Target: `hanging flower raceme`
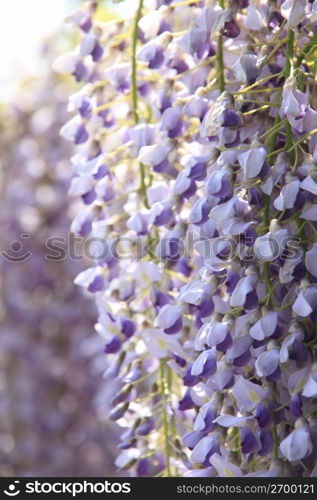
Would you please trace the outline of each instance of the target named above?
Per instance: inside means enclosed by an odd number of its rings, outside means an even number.
[[[315,425],[316,367],[317,269],[314,262],[317,253],[316,100],[312,91],[313,77],[309,72],[315,29],[314,4],[300,1],[270,2],[202,1],[148,2],[140,0],[132,21],[88,22],[89,29],[80,25],[94,12],[91,4],[71,20],[81,28],[83,38],[77,51],[57,61],[57,69],[75,74],[84,83],[79,95],[69,100],[77,114],[63,127],[62,134],[80,146],[72,161],[77,176],[71,186],[71,194],[81,196],[86,206],[76,217],[72,227],[77,233],[106,242],[111,251],[96,257],[95,266],[77,280],[91,293],[95,293],[99,312],[97,331],[104,339],[111,366],[104,377],[116,379],[119,387],[110,418],[125,428],[116,465],[139,475],[262,475],[315,475],[316,437]]]

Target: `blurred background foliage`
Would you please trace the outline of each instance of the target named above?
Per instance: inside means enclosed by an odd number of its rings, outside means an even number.
[[[106,424],[107,402],[111,395],[102,374],[106,367],[102,342],[94,332],[95,307],[73,284],[74,277],[84,267],[83,263],[68,259],[56,262],[45,259],[45,242],[48,237],[55,236],[67,238],[71,218],[75,208],[68,199],[67,192],[72,172],[68,159],[72,153],[68,144],[59,135],[59,129],[67,120],[67,96],[77,89],[76,84],[68,79],[56,76],[51,69],[54,59],[75,43],[61,18],[60,25],[44,35],[40,28],[31,48],[27,44],[23,50],[23,36],[27,36],[28,31],[21,32],[18,51],[12,44],[12,52],[4,56],[5,66],[0,85],[3,91],[0,103],[1,250],[17,257],[27,251],[33,254],[23,263],[11,262],[0,255],[0,422],[0,476],[103,476],[116,474],[112,467],[116,438],[115,429]],[[28,14],[24,22],[29,30],[34,30],[41,20],[32,9],[32,4],[39,5],[38,0],[30,0]],[[99,2],[98,13],[99,20],[108,20],[117,15],[108,2]],[[63,3],[66,15],[83,3],[74,0],[50,0],[44,4]],[[7,24],[12,23],[12,5],[1,13]],[[24,248],[18,252],[17,246],[10,247],[11,242],[20,242]],[[31,234],[28,238],[21,238],[22,234]]]

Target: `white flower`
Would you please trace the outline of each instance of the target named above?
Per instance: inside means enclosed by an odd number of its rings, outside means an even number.
[[[283,440],[280,445],[280,449],[283,455],[290,461],[301,460],[311,454],[313,449],[313,445],[311,439],[310,434],[307,428],[304,426],[296,429]]]
[[[281,13],[288,22],[288,26],[291,28],[296,28],[298,24],[302,22],[305,18],[305,14],[306,0],[285,0],[281,6]]]
[[[175,336],[168,335],[162,332],[162,330],[158,328],[153,328],[145,331],[142,335],[143,340],[151,354],[157,358],[165,358],[168,354],[173,353],[178,355],[183,358],[187,356],[179,343]]]

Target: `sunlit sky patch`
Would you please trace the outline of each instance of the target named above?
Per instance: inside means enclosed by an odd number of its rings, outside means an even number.
[[[42,40],[46,37],[55,32],[58,28],[63,26],[65,17],[71,13],[83,3],[79,0],[18,0],[12,1],[0,0],[1,5],[0,28],[0,58],[1,62],[0,83],[0,101],[14,94],[15,88],[18,82],[23,76],[38,72],[38,56],[40,49]],[[119,15],[122,15],[126,9],[128,4],[127,0],[115,5]],[[129,0],[129,10],[134,3],[134,0]],[[113,6],[113,2],[104,2]]]
[[[73,0],[20,0],[7,2],[2,0],[2,6],[0,20],[0,48],[1,70],[1,78],[6,78],[14,74],[17,68],[33,69],[34,61],[42,38],[53,32],[63,21],[66,15],[74,8],[74,4]]]

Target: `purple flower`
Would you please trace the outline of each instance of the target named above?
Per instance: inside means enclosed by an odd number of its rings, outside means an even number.
[[[256,372],[259,377],[266,377],[273,374],[279,367],[280,355],[279,349],[275,348],[266,351],[259,355],[255,363]]]
[[[251,337],[257,340],[263,340],[267,337],[271,337],[274,333],[277,327],[278,313],[272,311],[262,317],[251,327],[250,332]]]
[[[315,277],[317,277],[317,244],[314,244],[310,250],[306,252],[305,259],[305,265],[308,271]]]
[[[292,307],[293,310],[298,316],[305,317],[309,316],[314,310],[317,304],[317,287],[309,287],[307,288],[303,288],[299,293]]]
[[[149,459],[145,458],[141,459],[140,459],[137,464],[137,476],[140,477],[146,477],[151,475],[152,465]]]
[[[216,415],[216,411],[214,407],[212,401],[203,405],[200,409],[195,421],[194,426],[194,431],[205,432],[209,432],[213,430],[216,426],[214,422]]]
[[[214,434],[210,436],[203,437],[194,448],[190,456],[191,462],[196,463],[207,465],[209,458],[216,453],[220,453],[219,442],[219,434]]]
[[[253,453],[257,451],[259,447],[259,445],[258,441],[256,437],[249,427],[244,426],[241,430],[241,448],[242,452],[247,454],[249,453]]]
[[[235,366],[245,366],[250,360],[251,356],[250,351],[251,341],[250,336],[246,335],[234,341],[232,346],[228,350],[226,354],[226,358],[228,362],[233,362]]]
[[[160,126],[160,130],[168,132],[168,137],[174,138],[181,134],[182,128],[183,126],[181,118],[181,113],[180,109],[170,107],[164,111],[161,122]]]
[[[257,449],[257,454],[261,456],[266,456],[273,452],[274,445],[274,441],[271,432],[267,429],[262,429],[260,432],[259,438],[261,446],[261,447],[258,451]]]
[[[192,387],[196,385],[199,381],[199,377],[197,375],[193,375],[192,372],[192,364],[189,364],[186,371],[185,375],[183,379],[184,386],[188,387]]]
[[[161,172],[166,170],[168,166],[167,156],[170,148],[165,145],[154,145],[150,146],[145,146],[141,148],[139,154],[138,158],[140,162],[146,165],[150,165],[153,169],[155,171]]]
[[[168,334],[174,334],[179,332],[182,327],[182,320],[183,308],[181,307],[165,304],[160,310],[157,320],[160,327],[163,328],[164,332]]]
[[[191,392],[189,388],[187,388],[183,397],[179,402],[179,406],[178,407],[180,411],[185,411],[190,409],[195,408],[195,404],[191,397]]]
[[[196,445],[200,442],[205,435],[203,432],[199,432],[193,431],[184,435],[182,439],[182,443],[187,447],[192,450],[194,449]]]
[[[271,424],[272,420],[271,414],[267,407],[261,404],[256,407],[256,412],[255,416],[260,427],[262,428],[267,426]]]
[[[239,162],[244,172],[244,174],[247,179],[251,179],[259,175],[264,165],[266,157],[267,151],[263,146],[259,145],[255,142],[252,148],[239,155]]]
[[[131,338],[134,334],[136,330],[136,326],[134,321],[131,320],[126,318],[122,318],[121,320],[121,324],[122,332],[125,336],[127,338]]]
[[[129,404],[129,403],[126,402],[119,405],[109,412],[109,419],[112,421],[116,421],[123,417],[128,408]]]
[[[104,280],[101,267],[96,267],[90,268],[82,272],[75,278],[74,282],[75,284],[86,288],[89,292],[94,293],[99,292],[103,289],[104,285]]]
[[[256,282],[256,278],[257,278],[255,273],[251,273],[246,276],[240,279],[232,293],[230,303],[232,307],[247,307],[248,303],[256,305],[257,299],[256,294],[254,290],[254,286]]]
[[[207,378],[217,372],[217,363],[214,350],[206,350],[201,353],[193,364],[191,371],[192,376],[198,376],[202,378]]]
[[[84,124],[81,120],[75,117],[63,126],[60,132],[61,136],[68,140],[73,142],[77,145],[84,143],[88,140],[89,136]]]
[[[105,345],[104,352],[108,354],[111,353],[111,354],[115,353],[119,351],[121,346],[121,342],[119,337],[116,336],[112,338],[110,342],[109,342]]]
[[[261,67],[257,55],[253,53],[248,53],[240,56],[236,62],[232,67],[232,68],[235,73],[237,80],[243,82],[250,84],[254,83],[261,72]]]
[[[309,398],[313,397],[317,397],[317,369],[316,371],[317,365],[316,367],[315,364],[312,367],[312,371],[307,380],[303,388],[303,396]]]
[[[156,69],[162,66],[164,59],[164,51],[171,39],[170,33],[165,32],[155,39],[150,41],[143,46],[137,55],[138,59],[145,61],[148,63],[150,69]]]

